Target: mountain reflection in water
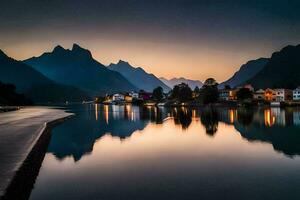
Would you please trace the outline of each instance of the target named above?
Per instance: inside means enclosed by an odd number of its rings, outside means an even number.
[[[62,159],[68,156],[72,156],[76,162],[80,160],[83,155],[91,153],[95,142],[105,135],[109,135],[124,140],[132,135],[135,131],[144,129],[149,123],[154,124],[162,124],[166,119],[171,120],[183,130],[188,129],[191,123],[201,123],[205,128],[207,136],[214,137],[218,132],[218,126],[219,122],[231,125],[239,132],[242,137],[250,142],[255,141],[266,142],[273,145],[274,150],[281,152],[288,156],[300,155],[300,110],[295,108],[290,109],[274,108],[260,108],[256,109],[236,108],[191,108],[181,107],[167,108],[148,106],[150,107],[142,107],[127,105],[122,106],[114,105],[110,106],[106,105],[99,105],[84,105],[73,106],[69,109],[77,116],[54,129],[48,151],[54,154],[58,159]]]

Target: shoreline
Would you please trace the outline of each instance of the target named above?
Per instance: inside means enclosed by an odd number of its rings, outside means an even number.
[[[21,109],[21,106],[0,106],[0,113],[3,112],[8,112],[15,111]]]
[[[29,148],[28,147],[28,152],[26,156],[16,164],[15,168],[16,168],[11,177],[6,183],[2,189],[2,194],[0,194],[0,199],[3,200],[18,199],[22,200],[28,199],[35,182],[35,180],[39,172],[40,168],[48,147],[51,137],[51,130],[56,126],[60,124],[74,116],[74,113],[69,113],[65,111],[61,111],[64,112],[64,116],[58,116],[58,118],[51,119],[44,122],[41,129]]]

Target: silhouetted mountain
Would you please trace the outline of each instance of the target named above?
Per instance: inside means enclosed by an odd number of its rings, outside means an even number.
[[[160,76],[160,80],[171,88],[172,88],[176,85],[181,84],[179,83],[184,83],[188,84],[191,89],[194,89],[197,85],[200,89],[203,85],[204,84],[200,81],[196,80],[192,80],[181,77],[179,78],[173,78],[169,80],[165,78],[161,77]]]
[[[127,62],[121,60],[116,64],[109,64],[108,68],[114,71],[116,71],[120,73],[135,86],[146,91],[151,91],[156,88],[156,87],[161,86],[165,92],[169,91],[171,89],[154,75],[146,72],[141,68],[139,67],[136,68],[132,66]]]
[[[300,85],[300,45],[295,46],[289,46],[285,47],[278,52],[273,53],[269,61],[261,71],[247,82],[251,84],[256,88],[291,88],[293,89]]]
[[[17,92],[23,93],[29,98],[36,102],[63,102],[67,100],[72,101],[80,101],[87,98],[87,95],[79,89],[69,86],[61,85],[54,82],[43,75],[39,72],[34,69],[30,66],[23,63],[15,60],[5,55],[5,53],[0,50],[0,81],[6,83],[15,84]]]
[[[49,78],[59,83],[70,85],[77,87],[86,91],[91,95],[102,95],[108,93],[136,90],[137,88],[119,73],[108,69],[103,65],[97,61],[93,59],[90,51],[82,48],[76,44],[74,44],[71,50],[64,48],[60,46],[55,47],[53,51],[49,53],[45,53],[38,57],[34,57],[26,60],[24,62],[30,65],[43,74]]]
[[[240,85],[244,83],[255,76],[258,73],[262,70],[269,60],[268,58],[258,58],[260,59],[248,61],[246,64],[242,65],[238,71],[229,79],[218,86],[220,88],[224,88],[226,84],[233,88]]]

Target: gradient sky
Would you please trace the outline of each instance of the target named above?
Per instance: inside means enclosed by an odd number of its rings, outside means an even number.
[[[71,0],[67,1],[59,0],[1,0],[0,13],[0,49],[4,50],[8,55],[17,59],[23,59],[33,56],[37,56],[46,51],[51,51],[53,47],[59,44],[69,49],[73,43],[77,43],[86,48],[91,50],[94,58],[106,65],[112,62],[116,62],[120,59],[125,60],[136,66],[141,66],[147,71],[166,78],[181,77],[203,80],[209,77],[215,77],[218,81],[222,81],[230,77],[241,65],[249,60],[261,57],[270,57],[272,52],[276,51],[289,44],[294,45],[300,43],[300,1],[278,0],[221,1],[201,0],[87,0]]]

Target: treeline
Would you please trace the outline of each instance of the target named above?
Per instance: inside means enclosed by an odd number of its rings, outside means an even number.
[[[164,101],[168,104],[180,104],[185,103],[194,104],[192,103],[199,104],[208,104],[217,102],[219,98],[218,85],[214,78],[210,78],[205,81],[203,86],[201,89],[197,87],[193,90],[190,88],[188,84],[184,83],[179,84],[174,86],[174,87],[169,93],[164,96],[162,87],[159,87],[153,90],[153,99],[159,102]]]
[[[16,92],[16,88],[15,85],[11,84],[7,84],[3,83],[0,81],[0,105],[3,106],[7,106],[26,105],[31,105],[32,103],[32,101],[30,99],[26,98],[24,94],[20,94]]]

